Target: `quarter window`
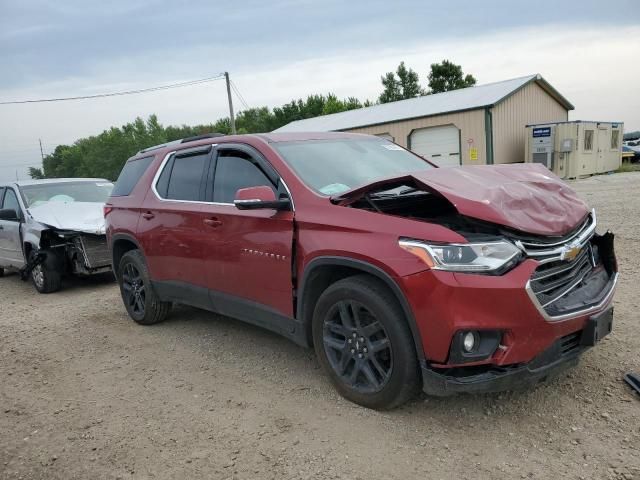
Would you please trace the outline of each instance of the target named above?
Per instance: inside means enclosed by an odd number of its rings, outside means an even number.
[[[619,147],[619,137],[620,131],[616,129],[613,129],[611,133],[611,149],[616,149],[616,151]]]
[[[594,131],[592,130],[585,130],[584,133],[584,150],[587,151],[592,151],[593,147],[593,139]]]
[[[215,173],[213,193],[213,201],[220,203],[233,203],[237,190],[244,188],[256,186],[268,186],[275,190],[273,185],[269,179],[257,165],[251,161],[251,157],[242,152],[236,151],[221,151],[217,160]]]
[[[209,156],[209,153],[180,157],[175,157],[172,162],[168,163],[166,168],[171,168],[166,188],[166,198],[174,200],[196,201],[200,200],[200,186],[203,176],[204,167]],[[164,170],[161,177],[165,174]]]
[[[118,178],[111,194],[113,196],[129,196],[141,177],[146,171],[154,157],[151,156],[138,159],[130,160],[125,164]]]

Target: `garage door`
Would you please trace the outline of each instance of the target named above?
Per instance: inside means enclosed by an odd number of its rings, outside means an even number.
[[[411,150],[423,156],[432,161],[439,166],[443,167],[460,166],[460,152],[459,129],[452,125],[445,126],[433,127],[416,130],[411,134],[410,140]]]

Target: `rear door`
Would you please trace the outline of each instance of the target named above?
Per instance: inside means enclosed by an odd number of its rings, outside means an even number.
[[[0,220],[0,261],[2,265],[17,268],[24,266],[24,260],[20,235],[20,229],[21,221]],[[15,210],[20,219],[24,218],[20,204],[18,200],[17,193],[12,187],[7,187],[4,192],[4,195],[0,194],[0,209],[10,209]]]
[[[194,296],[193,301],[185,302],[205,306],[197,299],[207,298],[206,289],[205,268],[203,262],[203,250],[205,231],[202,211],[207,173],[209,166],[212,147],[208,146],[179,151],[166,157],[162,164],[144,201],[138,228],[137,236],[141,242],[152,280],[160,284],[158,288],[173,289],[176,294]]]
[[[212,202],[206,204],[203,210],[208,221],[205,250],[204,254],[208,284],[214,305],[224,302],[227,294],[241,301],[245,300],[248,305],[256,303],[289,317],[293,317],[292,263],[293,211],[277,211],[272,209],[250,210],[238,210],[233,203],[237,189],[265,185],[273,189],[277,197],[288,194],[277,173],[260,153],[248,146],[236,145],[221,145],[216,149],[217,154],[213,163],[214,169],[209,179],[208,199]]]

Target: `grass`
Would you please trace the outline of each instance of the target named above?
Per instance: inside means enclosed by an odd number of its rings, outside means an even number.
[[[623,161],[620,167],[616,172],[617,173],[640,171],[640,163],[633,163],[629,161]]]

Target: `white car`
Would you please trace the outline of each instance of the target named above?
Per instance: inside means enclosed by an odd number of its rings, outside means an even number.
[[[49,293],[60,289],[63,274],[89,275],[111,271],[111,260],[106,242],[103,207],[114,186],[109,180],[99,179],[71,178],[65,179],[35,180],[0,183],[0,276],[4,275],[5,270],[19,271],[23,279],[31,278],[36,289],[41,293]]]

